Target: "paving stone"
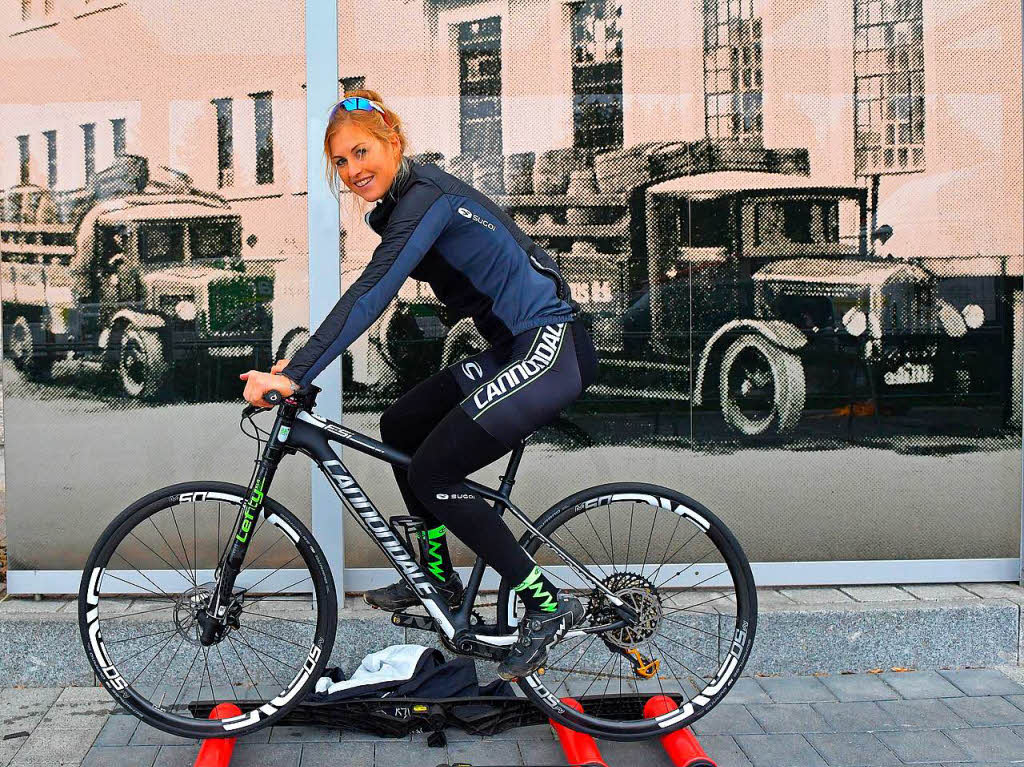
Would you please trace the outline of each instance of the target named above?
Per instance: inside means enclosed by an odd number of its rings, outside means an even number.
[[[978,726],[1007,725],[1017,725],[1024,724],[1024,712],[999,696],[988,696],[986,697],[966,697],[954,699],[944,699],[943,703],[971,725]]]
[[[851,674],[847,675],[833,675],[818,677],[823,684],[828,688],[839,701],[843,702],[866,701],[873,701],[889,699],[897,699],[901,697],[891,688],[872,674]]]
[[[523,764],[528,766],[539,765],[557,765],[565,762],[565,754],[558,742],[553,740],[551,741],[531,740],[518,743]],[[386,767],[381,762],[378,767]],[[719,767],[728,767],[723,764],[719,764]]]
[[[952,697],[963,696],[962,692],[934,671],[885,672],[876,676],[890,686],[902,697],[906,699],[919,699]]]
[[[27,707],[32,706],[44,706],[48,708],[58,699],[63,691],[64,687],[30,687],[26,688],[0,688],[0,706],[6,705]]]
[[[775,703],[796,703],[831,702],[837,699],[818,677],[808,676],[798,676],[796,677],[764,677],[758,678],[758,682]]]
[[[198,743],[187,745],[167,745],[161,746],[153,767],[194,767],[194,766],[200,747]]]
[[[1004,697],[1010,702],[1023,710],[1024,710],[1024,695],[1009,695]]]
[[[761,686],[757,682],[755,678],[749,677],[742,677],[737,679],[733,686],[729,691],[724,699],[729,704],[737,705],[751,703],[770,703],[771,699]]]
[[[38,600],[23,598],[9,597],[0,602],[0,614],[7,613],[56,613],[70,601],[63,599],[45,599]]]
[[[80,767],[152,767],[160,749],[159,746],[95,746],[90,749]]]
[[[787,767],[826,767],[826,763],[802,735],[790,734],[772,734],[770,735],[739,735],[735,740],[754,767],[779,767],[783,764]]]
[[[59,727],[37,728],[21,747],[15,759],[15,764],[39,762],[54,764],[70,762],[77,765],[85,758],[100,728],[96,726],[95,730],[76,728],[63,728]]]
[[[700,738],[700,744],[707,755],[719,767],[751,767],[751,762],[739,747],[731,736],[709,736]],[[659,765],[665,762],[655,763]],[[546,764],[553,764],[551,761]]]
[[[524,765],[517,743],[509,741],[496,741],[490,740],[473,742],[463,741],[448,744],[448,759],[450,763],[464,762],[472,765],[484,767],[491,765]],[[421,763],[420,767],[432,766],[439,763],[439,757],[435,757],[435,761]],[[432,749],[437,755],[443,755],[444,749]],[[378,755],[377,764],[384,767],[387,763],[380,760]]]
[[[1009,728],[1003,727],[988,727],[972,729],[951,730],[944,732],[948,737],[967,752],[972,759],[985,760],[1008,759],[1024,759],[1024,740],[1016,734]]]
[[[778,589],[780,594],[801,604],[854,603],[854,599],[836,588],[818,587]]]
[[[867,586],[845,586],[840,588],[841,591],[858,602],[886,602],[915,600],[914,596],[896,586],[882,585],[871,585]]]
[[[887,746],[870,733],[842,733],[828,734],[818,733],[805,736],[811,745],[823,756],[828,764],[849,767],[864,767],[878,765],[897,765],[902,763]]]
[[[912,700],[878,701],[878,706],[891,715],[899,727],[905,729],[937,729],[967,727],[967,723],[940,700]]]
[[[374,760],[374,744],[367,742],[333,743],[320,742],[303,744],[300,763],[300,767],[372,767]]]
[[[758,610],[770,611],[792,609],[800,609],[801,604],[781,593],[775,589],[757,589]],[[733,615],[735,613],[735,594],[729,594],[726,598],[732,606]]]
[[[339,742],[339,733],[338,729],[319,726],[294,726],[284,725],[272,727],[269,739],[270,743],[288,742],[293,743],[300,742]]]
[[[1024,695],[1024,685],[1019,684],[995,669],[961,669],[959,670],[939,670],[938,673],[968,696],[991,696]]]
[[[966,760],[968,757],[965,751],[941,731],[921,731],[917,732],[882,732],[874,735],[895,753],[897,757],[905,762],[914,762],[948,760]]]
[[[893,717],[873,701],[860,701],[858,702],[821,703],[810,704],[815,711],[822,716],[832,730],[839,732],[871,732],[879,730],[894,730],[899,729]]]
[[[375,744],[375,759],[374,764],[380,767],[422,767],[442,764],[447,761],[447,750],[443,748],[432,748],[423,743],[397,742],[388,740],[383,742],[379,741]]]
[[[692,729],[695,735],[700,736],[704,735],[725,734],[731,735],[742,734],[760,734],[764,731],[745,706],[733,704],[722,703],[717,705],[693,724]]]
[[[969,583],[962,586],[966,589],[985,599],[1006,599],[1018,603],[1024,603],[1024,588],[1017,584],[1013,583]]]
[[[914,585],[902,585],[903,589],[919,599],[926,600],[966,599],[975,600],[981,598],[956,584],[916,584]]]
[[[184,745],[198,741],[198,739],[190,739],[164,732],[144,722],[140,721],[129,742],[130,745]]]
[[[235,748],[231,758],[230,767],[298,767],[302,750],[302,744],[244,744],[238,743]]]
[[[141,721],[135,717],[127,714],[116,714],[109,717],[98,735],[94,745],[99,746],[125,746],[129,744],[131,738]]]
[[[819,713],[812,708],[810,704],[778,704],[752,704],[747,706],[748,711],[768,734],[779,733],[830,732],[834,730]]]

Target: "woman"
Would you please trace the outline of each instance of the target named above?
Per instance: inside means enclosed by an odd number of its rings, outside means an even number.
[[[421,165],[404,156],[407,144],[400,119],[372,90],[349,91],[330,116],[324,146],[329,178],[336,190],[338,178],[357,196],[376,205],[365,219],[382,240],[359,279],[347,290],[306,345],[289,360],[280,360],[269,373],[253,371],[243,375],[246,401],[265,407],[264,395],[271,389],[289,395],[309,384],[381,315],[408,277],[427,282],[454,317],[471,316],[490,347],[431,376],[408,391],[381,415],[381,439],[412,456],[408,469],[393,468],[408,511],[424,519],[428,570],[451,606],[460,604],[464,588],[452,565],[445,534],[449,529],[515,587],[527,611],[516,642],[498,670],[502,678],[513,679],[535,672],[544,662],[550,645],[583,620],[584,610],[575,596],[560,594],[521,546],[491,504],[469,492],[464,478],[497,460],[577,398],[593,382],[597,361],[592,341],[576,317],[578,307],[551,257],[533,243],[497,205],[467,184],[432,165]],[[368,604],[395,611],[420,602],[405,580],[364,594]]]

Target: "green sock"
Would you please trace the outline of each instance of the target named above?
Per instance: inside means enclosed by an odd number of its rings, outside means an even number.
[[[426,562],[423,563],[434,578],[443,583],[447,582],[449,578],[454,572],[451,556],[448,548],[446,536],[446,528],[443,524],[434,528],[424,531],[419,534],[426,542]]]
[[[539,611],[554,612],[557,608],[557,590],[549,580],[544,576],[539,567],[535,565],[532,570],[521,583],[512,589],[517,592],[527,611]]]

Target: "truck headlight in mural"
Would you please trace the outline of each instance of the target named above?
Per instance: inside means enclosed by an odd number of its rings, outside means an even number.
[[[25,196],[54,196],[54,214],[46,221],[3,221],[0,243],[5,287],[3,321],[8,352],[17,368],[34,381],[50,379],[55,363],[71,358],[86,366],[97,366],[124,395],[145,399],[163,398],[185,381],[228,380],[233,376],[224,367],[267,369],[271,363],[273,260],[242,259],[242,220],[222,197],[149,180],[144,158],[124,155],[83,189],[59,193],[33,186],[14,187],[6,193],[4,211],[22,211]],[[204,369],[216,364],[214,376],[203,376]]]

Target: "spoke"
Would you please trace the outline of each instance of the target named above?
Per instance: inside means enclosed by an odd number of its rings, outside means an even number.
[[[562,529],[574,538],[574,539],[583,551],[591,560],[594,564],[601,572],[603,576],[607,578],[608,576],[604,568],[600,565],[589,551],[579,540],[567,525],[563,525]],[[558,539],[560,543],[567,546],[568,545],[564,540]],[[553,529],[551,537],[554,541],[555,537],[555,532]]]
[[[228,645],[236,655],[242,668],[252,685],[254,691],[259,695],[258,685],[252,677],[233,642],[229,641]]]
[[[288,601],[286,600],[269,600],[269,597],[283,593],[288,589],[292,588],[307,580],[311,580],[312,576],[310,574],[297,581],[282,588],[277,591],[272,593],[266,597],[260,597],[248,602],[249,606],[265,601]],[[253,589],[251,588],[244,590],[246,594]],[[265,578],[260,581],[261,582],[267,578]]]
[[[640,571],[642,577],[644,568],[646,565],[650,550],[651,543],[653,539],[653,534],[658,517],[657,514],[657,506],[652,514],[652,523],[647,544]]]
[[[225,678],[226,682],[231,689],[234,698],[236,702],[239,700],[235,689],[235,685],[231,680],[230,675],[218,643],[214,645],[221,660],[225,673]]]
[[[316,621],[309,622],[305,621],[300,621],[292,619],[275,616],[257,612],[248,611],[243,609],[240,613],[258,616],[267,620],[272,620],[288,622],[310,627],[315,627]]]
[[[283,569],[296,559],[300,558],[301,554],[297,553],[296,555],[279,567],[269,573],[246,589],[245,590],[246,593],[253,590],[258,585],[270,577],[277,572]],[[283,590],[274,593],[279,593]],[[284,588],[290,588],[289,586]]]
[[[660,654],[667,658],[670,658],[691,673],[696,679],[703,679],[702,675],[695,672],[684,663],[660,648],[652,637],[650,641],[654,644]]]
[[[707,634],[709,636],[714,636],[719,639],[722,638],[720,633],[712,633],[694,626],[669,618],[663,614],[661,617],[662,619],[677,625],[685,627],[692,630]]]
[[[609,557],[609,564],[612,564],[612,558],[600,535],[598,533],[595,526],[588,513],[584,511],[584,515],[592,529],[605,554]]]
[[[218,701],[216,692],[215,692],[209,667],[209,651],[208,647],[203,647],[204,663],[211,690],[211,700],[216,704]],[[199,697],[201,700],[202,678],[200,678],[200,684]]]
[[[118,665],[125,666],[129,660],[133,659],[152,648],[160,645],[160,648],[154,656],[139,673],[140,675],[151,662],[161,653],[163,649],[175,637],[171,636],[164,640],[155,642],[155,643],[134,653],[121,661],[118,662]],[[133,684],[135,679],[133,679],[129,684]],[[139,677],[136,674],[136,679]]]
[[[131,636],[124,639],[112,640],[114,641],[104,640],[104,645],[106,646],[157,636],[161,636],[168,633],[173,633],[177,630],[173,628],[139,636]]]
[[[131,566],[157,589],[157,591],[153,591],[139,584],[124,579],[107,571],[104,572],[104,577],[109,577],[142,590],[157,597],[162,596],[172,603],[177,603],[176,599],[160,589],[157,585],[142,572],[135,568],[133,564],[123,557],[120,553],[115,551],[114,554],[119,557]]]
[[[693,607],[697,607],[729,596],[728,592],[720,595],[688,606],[684,608],[676,608],[682,610],[687,610]]]
[[[257,561],[261,558],[271,549],[279,543],[287,539],[283,535],[268,546],[258,555],[246,564],[251,570],[256,561]],[[255,540],[255,532],[250,540]]]
[[[163,534],[155,524],[152,514],[148,519],[148,520],[160,536],[163,541],[172,555],[176,560],[184,569],[185,573],[189,573],[190,571],[189,567],[181,561]],[[198,585],[194,577],[186,577],[186,579],[190,581],[194,587]]]
[[[186,564],[191,568],[191,564],[188,559],[187,552],[187,548],[183,540],[183,536],[181,535],[180,528],[176,520],[175,507],[171,505],[172,520],[174,523],[183,551],[186,560]],[[194,575],[193,582],[197,587],[198,571],[198,563],[196,563],[196,567],[192,570]]]
[[[184,579],[188,583],[194,583],[191,578],[187,576],[176,568],[136,535],[134,531],[130,531],[129,535],[138,541],[169,567],[173,571]]]
[[[656,581],[657,575],[663,567],[667,564],[696,537],[702,533],[698,529],[670,555],[667,557],[663,557],[665,560],[652,574],[650,579],[652,583]]]
[[[627,535],[627,540],[625,557],[624,562],[625,566],[629,564],[629,554],[631,547],[631,534],[635,507],[635,503],[630,503],[630,512],[629,525]]]
[[[675,639],[666,633],[662,633],[662,638],[688,650],[696,654],[701,655],[718,663],[718,659],[714,657],[686,645],[682,642]]]
[[[186,640],[182,637],[178,645],[164,669],[163,673],[154,688],[153,696],[156,695],[160,684],[171,666],[175,658]],[[133,687],[135,682],[162,651],[162,647],[128,684]],[[165,645],[173,639],[173,635],[166,640]]]
[[[179,698],[185,689],[187,680],[189,677],[202,648],[197,648],[197,649],[189,668],[182,682],[182,684],[171,705],[170,708],[173,709],[177,708],[177,703]]]
[[[256,632],[280,642],[288,643],[301,649],[308,651],[308,647],[302,645],[266,632],[256,628],[250,624],[247,624],[245,628],[250,631]]]
[[[656,673],[655,672],[654,677],[657,681],[661,695],[665,695],[665,691],[662,683],[660,674]],[[647,642],[648,653],[647,658],[650,659],[657,657],[653,651],[651,645],[651,639],[648,637]]]
[[[676,533],[684,516],[680,515],[677,515],[677,519],[666,545],[663,554],[661,558],[661,562],[651,575],[651,582],[655,581],[659,572],[666,562],[669,549]]]
[[[235,630],[235,635],[252,650],[274,660],[287,668],[290,672],[295,670],[299,667],[293,667],[288,663],[265,651],[265,650],[257,648],[243,638],[239,632],[244,629]],[[247,626],[243,628],[245,629],[251,628]]]
[[[111,621],[132,618],[154,612],[174,609],[176,605],[171,605],[142,611],[130,612],[124,614],[105,617],[104,620]]]
[[[699,558],[660,583],[656,584],[655,588],[661,588],[664,584],[669,582],[680,575],[701,562],[707,555],[713,551],[717,551],[717,547],[712,543],[711,547]]]
[[[605,504],[607,510],[609,534],[608,540],[611,549],[612,559],[610,563],[614,573],[615,562],[614,553],[614,532],[612,527],[611,508],[611,502]],[[628,564],[628,562],[624,562],[624,564]]]
[[[613,659],[611,654],[608,659],[605,663],[593,678],[579,698],[584,698],[589,690],[593,685],[596,680],[604,673],[604,669],[609,665]]]

